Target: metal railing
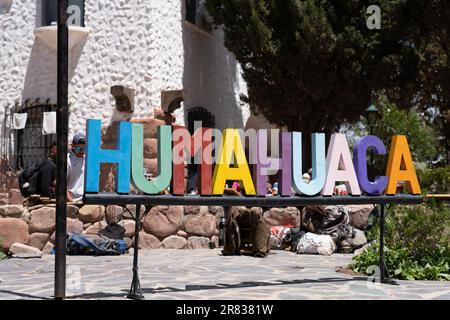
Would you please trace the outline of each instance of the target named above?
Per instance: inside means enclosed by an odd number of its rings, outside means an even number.
[[[33,101],[27,100],[22,104],[16,104],[10,108],[6,108],[4,117],[1,141],[2,169],[2,174],[8,170],[17,171],[34,165],[39,163],[47,157],[48,153],[48,149],[52,142],[56,142],[56,134],[43,135],[43,112],[49,112],[56,111],[56,105],[50,103],[50,99],[42,103],[39,98]],[[13,130],[13,118],[15,113],[27,113],[27,119],[24,129]]]

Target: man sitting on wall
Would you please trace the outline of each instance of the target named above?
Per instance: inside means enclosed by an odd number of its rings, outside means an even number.
[[[85,144],[86,138],[82,133],[78,133],[73,136],[71,147],[71,151],[68,153],[67,162],[67,199],[69,202],[78,201],[82,200],[84,189],[84,167]]]
[[[56,164],[57,146],[56,141],[49,146],[50,153],[49,157],[40,164],[38,168],[36,190],[36,194],[38,194],[42,197],[55,198],[56,173]]]

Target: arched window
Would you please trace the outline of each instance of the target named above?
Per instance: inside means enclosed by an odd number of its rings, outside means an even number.
[[[209,111],[202,107],[195,107],[188,110],[188,129],[191,134],[195,133],[194,132],[194,127],[195,121],[201,121],[202,123],[202,127],[209,128],[214,128],[215,126],[215,116],[209,112]]]
[[[192,135],[194,132],[195,126],[195,121],[200,121],[202,122],[201,126],[205,128],[215,128],[215,116],[209,112],[209,111],[202,107],[195,107],[188,110],[187,113],[188,130]],[[188,167],[188,184],[187,188],[188,193],[191,193],[192,189],[197,189],[197,179],[198,170],[197,165],[193,164],[193,157],[191,163]]]

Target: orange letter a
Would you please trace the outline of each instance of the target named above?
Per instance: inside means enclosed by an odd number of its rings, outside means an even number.
[[[421,192],[414,165],[412,159],[406,136],[402,135],[398,135],[393,137],[390,150],[387,168],[387,175],[389,179],[388,185],[386,191],[386,195],[396,195],[397,183],[400,181],[405,181],[409,194],[420,194]]]

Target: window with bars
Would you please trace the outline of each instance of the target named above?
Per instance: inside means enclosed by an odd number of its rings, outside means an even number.
[[[56,141],[56,134],[43,135],[42,131],[43,127],[43,112],[49,112],[56,111],[56,105],[48,103],[40,103],[38,99],[33,103],[26,103],[22,106],[17,107],[14,111],[16,113],[27,113],[27,121],[24,129],[16,130],[15,135],[15,151],[13,155],[15,169],[21,169],[30,167],[43,161],[48,157],[49,148],[52,143]]]

